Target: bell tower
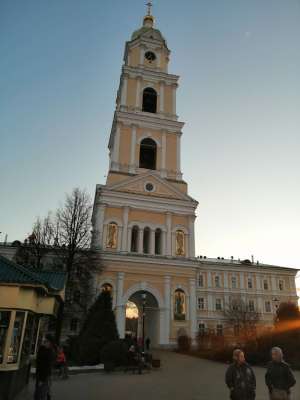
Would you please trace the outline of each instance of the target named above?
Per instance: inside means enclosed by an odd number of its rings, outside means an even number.
[[[168,72],[170,52],[165,39],[160,31],[155,28],[155,20],[151,12],[151,3],[148,3],[148,11],[143,20],[142,26],[132,34],[131,39],[126,42],[113,122],[109,142],[109,169],[106,185],[97,185],[93,216],[93,246],[106,252],[171,257],[194,258],[194,221],[197,202],[187,195],[187,184],[183,181],[180,158],[181,154],[180,147],[183,123],[178,120],[176,109],[176,96],[179,77]]]

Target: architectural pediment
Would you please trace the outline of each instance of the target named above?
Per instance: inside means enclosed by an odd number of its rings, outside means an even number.
[[[156,197],[163,197],[171,199],[183,200],[191,202],[195,201],[189,196],[183,192],[176,188],[176,186],[169,182],[165,179],[161,178],[156,172],[151,171],[147,171],[147,172],[140,174],[135,177],[130,177],[121,182],[105,187],[109,190],[131,193],[139,194]]]

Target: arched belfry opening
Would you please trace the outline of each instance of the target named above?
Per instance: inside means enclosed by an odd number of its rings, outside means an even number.
[[[145,138],[147,139],[143,139],[140,145],[140,152],[139,167],[142,168],[155,170],[156,168],[156,160],[157,146],[155,142],[155,141],[150,138]]]
[[[144,89],[143,94],[143,98],[142,111],[152,113],[156,113],[157,111],[157,94],[155,90],[152,88],[148,87]]]

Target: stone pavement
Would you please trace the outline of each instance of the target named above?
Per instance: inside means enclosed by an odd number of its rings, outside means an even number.
[[[54,381],[53,386],[53,400],[115,400],[120,399],[131,400],[228,400],[228,392],[224,384],[224,376],[226,365],[192,357],[169,352],[158,352],[162,362],[162,369],[141,375],[116,372],[111,374],[97,373],[74,375],[67,381]],[[264,368],[255,368],[258,386],[257,395],[257,400],[269,400],[264,383]],[[300,372],[295,372],[298,383],[293,392],[292,400],[300,400]],[[28,395],[23,394],[19,400],[32,400],[32,393],[29,389]]]

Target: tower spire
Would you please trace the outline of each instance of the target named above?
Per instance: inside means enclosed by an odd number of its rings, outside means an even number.
[[[148,1],[150,2],[146,3],[147,9],[147,13],[144,17],[143,22],[143,26],[147,27],[148,28],[152,28],[154,24],[154,17],[152,15],[152,9],[153,5],[152,1]]]

